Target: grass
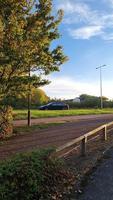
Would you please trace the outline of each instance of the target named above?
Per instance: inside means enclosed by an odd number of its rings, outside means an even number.
[[[45,111],[35,110],[31,110],[31,115],[33,119],[40,118],[54,117],[65,116],[69,116],[84,115],[99,114],[113,114],[113,108],[108,108],[104,109],[100,110],[102,109],[78,109],[62,110],[55,110],[51,111],[49,110]],[[14,110],[14,119],[16,120],[27,119],[27,110]]]

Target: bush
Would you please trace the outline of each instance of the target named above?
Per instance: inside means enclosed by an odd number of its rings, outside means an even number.
[[[13,133],[13,125],[12,120],[13,122],[13,116],[12,118],[13,114],[12,109],[10,106],[3,106],[1,107],[0,108],[0,139],[7,138],[5,137],[10,137]]]
[[[63,193],[69,190],[69,189],[72,185],[74,178],[72,174],[65,168],[63,163],[58,159],[49,158],[51,151],[52,150],[39,150],[41,151],[34,152],[27,154],[20,155],[8,161],[6,161],[0,165],[0,200],[14,200],[12,199],[19,200],[49,200],[62,199],[62,197]]]

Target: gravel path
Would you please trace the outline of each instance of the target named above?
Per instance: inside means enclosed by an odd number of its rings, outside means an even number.
[[[105,158],[100,165],[101,166],[98,166],[95,172],[91,175],[89,179],[88,184],[84,189],[84,193],[80,196],[79,200],[113,200],[113,148],[106,153],[106,154]]]
[[[81,117],[81,120],[80,117],[77,121],[77,118],[72,122],[65,123],[60,125],[55,126],[46,128],[42,130],[40,130],[38,129],[29,134],[19,135],[17,136],[12,138],[4,143],[0,145],[0,160],[3,159],[4,159],[17,153],[22,152],[30,151],[34,149],[39,148],[51,146],[53,146],[57,147],[65,144],[73,139],[74,139],[90,131],[99,126],[108,122],[113,121],[113,115],[105,115],[97,116],[93,115],[95,116],[83,116],[87,118],[86,119]],[[40,122],[36,120],[35,122],[39,123],[37,122]],[[72,118],[70,118],[70,122],[71,121]]]
[[[41,123],[42,124],[50,123],[63,122],[74,122],[82,120],[89,120],[94,119],[92,120],[96,119],[94,120],[101,119],[111,119],[112,121],[113,117],[113,114],[100,114],[96,115],[87,115],[71,116],[55,117],[45,118],[31,119],[31,124],[34,125]],[[15,120],[14,122],[14,126],[20,126],[24,125],[23,126],[27,125],[27,120]]]

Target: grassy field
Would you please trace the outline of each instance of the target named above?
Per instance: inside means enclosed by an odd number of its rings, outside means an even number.
[[[110,109],[106,108],[108,109],[101,109],[103,110],[99,109],[78,109],[62,110],[51,111],[47,110],[49,111],[32,110],[31,111],[31,115],[33,119],[38,118],[56,117],[63,116],[69,116],[84,115],[99,114],[113,114],[113,109],[109,108]],[[14,110],[14,119],[27,119],[27,110]]]

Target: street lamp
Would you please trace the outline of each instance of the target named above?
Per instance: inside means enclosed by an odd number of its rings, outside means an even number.
[[[101,110],[103,108],[103,104],[102,91],[102,68],[106,66],[105,64],[103,65],[98,67],[95,69],[100,69],[100,91],[101,105]]]

